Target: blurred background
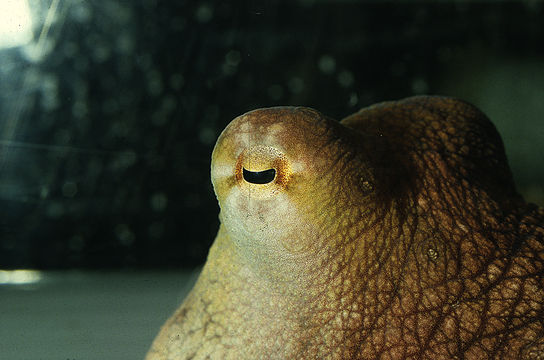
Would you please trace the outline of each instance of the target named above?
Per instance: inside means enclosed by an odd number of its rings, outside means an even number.
[[[339,119],[373,103],[420,94],[452,95],[474,103],[492,119],[503,138],[519,191],[530,201],[544,206],[544,3],[540,1],[364,1],[287,0],[283,1],[33,0],[0,0],[0,308],[0,316],[13,322],[0,321],[0,353],[25,355],[61,339],[63,343],[49,353],[41,348],[42,359],[75,358],[102,358],[125,359],[142,357],[158,327],[179,302],[195,274],[190,271],[203,263],[218,227],[218,209],[209,178],[210,155],[217,136],[231,119],[251,109],[276,105],[305,105]],[[121,343],[125,351],[97,355],[95,342],[118,350]],[[48,331],[47,322],[56,321],[68,336]],[[42,342],[25,343],[30,330]]]

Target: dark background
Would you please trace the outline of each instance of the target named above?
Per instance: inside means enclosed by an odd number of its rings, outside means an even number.
[[[544,123],[544,7],[542,2],[437,2],[275,1],[90,1],[59,1],[52,24],[43,35],[45,17],[51,1],[33,11],[37,24],[34,30],[38,52],[31,47],[0,49],[0,268],[62,269],[67,268],[144,268],[193,267],[203,262],[218,227],[218,209],[209,178],[210,156],[216,137],[231,119],[251,109],[276,105],[306,105],[338,119],[376,102],[425,93],[451,95],[472,101],[490,116],[503,136],[520,191],[531,201],[544,204]]]

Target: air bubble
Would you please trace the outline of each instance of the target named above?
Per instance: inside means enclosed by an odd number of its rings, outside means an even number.
[[[348,71],[343,71],[339,73],[338,77],[338,81],[341,86],[346,88],[352,86],[354,82],[354,77],[352,73]]]
[[[318,62],[318,66],[322,73],[329,74],[335,73],[334,72],[336,68],[336,63],[334,58],[333,58],[329,55],[323,55],[319,60]]]
[[[115,228],[115,232],[117,237],[122,245],[128,246],[132,245],[135,239],[135,236],[133,232],[127,224],[118,224]]]
[[[78,188],[76,183],[69,181],[68,181],[64,183],[62,187],[62,194],[66,197],[72,198],[73,197],[77,194]]]
[[[168,200],[167,196],[164,193],[160,192],[152,195],[150,199],[150,203],[152,210],[156,212],[160,212],[165,210],[167,206]]]
[[[428,92],[429,88],[427,82],[422,78],[417,78],[412,81],[412,90],[414,94],[423,94]]]
[[[202,23],[206,23],[210,21],[212,19],[213,15],[213,9],[208,5],[206,4],[202,4],[197,10],[195,15],[197,20],[198,21]]]
[[[295,94],[301,93],[305,86],[304,82],[301,78],[297,77],[292,77],[294,78],[290,79],[288,85],[291,92]]]

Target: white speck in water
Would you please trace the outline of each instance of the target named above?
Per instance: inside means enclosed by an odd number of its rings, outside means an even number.
[[[106,61],[110,58],[111,53],[111,49],[107,46],[104,44],[98,43],[93,46],[92,58],[98,63],[102,63]]]
[[[86,103],[82,101],[75,101],[72,107],[72,115],[77,118],[81,118],[85,117],[88,113],[88,108]]]
[[[241,62],[241,55],[239,51],[235,50],[230,50],[225,56],[225,61],[222,67],[222,70],[225,75],[232,75],[237,72],[239,63]]]
[[[195,15],[197,20],[198,21],[202,23],[206,23],[210,21],[212,19],[213,15],[213,9],[207,4],[202,4],[197,10]]]
[[[133,243],[135,238],[134,234],[130,228],[127,224],[118,224],[115,228],[115,233],[119,240],[122,245],[129,246]]]
[[[49,195],[50,191],[48,186],[42,186],[40,190],[40,198],[42,199],[46,199]]]
[[[125,32],[123,32],[117,36],[116,43],[116,49],[121,53],[125,54],[129,54],[133,53],[136,44],[134,39],[129,33]]]
[[[412,91],[416,94],[422,94],[427,93],[429,89],[428,86],[427,82],[422,78],[415,78],[412,82]]]
[[[353,91],[350,95],[349,101],[348,102],[348,106],[353,106],[357,105],[358,101],[358,95],[354,92]]]
[[[43,76],[41,86],[41,104],[42,108],[46,111],[51,111],[57,108],[60,104],[58,96],[58,79],[56,76],[47,74]]]
[[[224,75],[229,76],[235,74],[237,71],[237,67],[235,66],[231,66],[226,63],[225,62],[222,66],[222,71]]]
[[[203,127],[200,132],[199,135],[199,140],[203,143],[208,145],[213,143],[215,141],[216,137],[215,133],[212,128],[208,127]]]
[[[162,192],[158,192],[158,193],[153,194],[150,199],[150,204],[153,211],[160,212],[166,209],[168,201],[168,200],[167,196],[163,193]]]
[[[71,6],[72,18],[76,21],[81,23],[85,23],[90,21],[92,17],[92,12],[90,4],[84,1],[78,1],[72,8]]]
[[[241,59],[241,55],[240,52],[235,50],[232,50],[228,52],[225,57],[226,63],[231,66],[236,66],[240,63]]]
[[[346,70],[341,72],[338,75],[338,81],[341,86],[346,88],[352,86],[354,82],[354,77],[352,73]]]
[[[304,82],[301,78],[297,77],[294,77],[289,80],[288,85],[290,91],[295,94],[302,92],[305,86]]]
[[[336,62],[334,58],[329,55],[322,55],[318,62],[318,66],[321,72],[322,72],[329,75],[333,73],[335,73],[334,72],[336,68]]]
[[[71,181],[68,181],[64,183],[62,187],[62,192],[65,197],[69,197],[70,198],[74,197],[77,193],[78,189],[77,184]]]

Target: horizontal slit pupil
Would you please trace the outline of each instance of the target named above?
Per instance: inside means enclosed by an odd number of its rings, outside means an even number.
[[[263,171],[255,172],[247,170],[243,167],[243,177],[247,182],[257,184],[265,184],[273,181],[275,177],[276,173],[276,170],[272,168],[273,169],[268,169]]]

